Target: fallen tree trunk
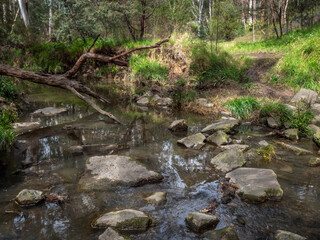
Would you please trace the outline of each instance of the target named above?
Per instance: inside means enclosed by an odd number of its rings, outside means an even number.
[[[120,66],[129,66],[129,63],[118,58],[120,58],[129,54],[136,51],[150,49],[159,47],[164,43],[169,41],[169,38],[163,40],[153,45],[134,48],[111,57],[99,54],[91,53],[90,51],[93,46],[98,38],[97,37],[86,53],[82,54],[73,67],[68,71],[64,74],[48,74],[35,72],[31,71],[27,71],[19,68],[7,65],[0,64],[0,75],[4,75],[13,77],[21,79],[40,84],[43,84],[64,89],[71,91],[72,93],[95,109],[99,113],[108,117],[117,123],[122,124],[115,116],[103,110],[91,100],[88,96],[98,100],[103,103],[109,103],[109,101],[101,96],[92,91],[92,90],[76,80],[72,79],[75,75],[80,69],[83,65],[87,59],[91,59],[102,62],[107,63],[113,63]]]

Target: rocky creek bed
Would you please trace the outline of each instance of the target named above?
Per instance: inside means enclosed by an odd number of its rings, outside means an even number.
[[[112,228],[133,239],[220,239],[224,236],[231,236],[227,239],[271,239],[287,234],[278,230],[293,232],[309,239],[320,239],[320,167],[310,167],[309,160],[318,156],[318,148],[311,138],[302,138],[298,143],[269,134],[270,129],[230,120],[224,121],[234,124],[231,129],[223,124],[214,123],[212,119],[181,113],[174,113],[164,110],[145,113],[143,118],[135,119],[132,108],[114,109],[113,113],[121,119],[127,119],[128,126],[117,125],[87,109],[69,105],[63,106],[67,111],[62,111],[56,115],[48,115],[31,114],[35,110],[54,105],[50,103],[39,103],[30,104],[30,112],[20,121],[41,123],[30,128],[31,132],[18,131],[23,134],[18,137],[11,153],[1,156],[0,181],[0,239],[107,239],[111,236],[116,239],[123,239]],[[37,205],[27,207],[16,204],[15,198],[22,189],[41,190],[43,193],[69,197],[62,203],[42,200],[42,195],[37,193]],[[250,154],[251,149],[258,149],[262,140],[274,144],[277,157],[270,162],[261,161],[258,156]],[[264,190],[249,187],[242,181],[236,182],[243,170],[248,171],[247,176],[251,175],[260,181],[251,183],[258,187],[266,178],[272,188]],[[222,190],[226,175],[224,171],[239,188],[234,190],[239,193],[226,200]],[[188,132],[176,134],[167,129],[174,119],[186,119]],[[308,150],[306,154],[298,155],[278,144],[279,141]],[[204,143],[207,132],[211,134],[213,125],[230,135],[219,133],[210,138],[210,143]],[[197,137],[187,138],[187,148],[183,146],[182,139],[196,134]],[[105,170],[95,166],[102,158]],[[231,159],[223,157],[227,153],[233,154]],[[204,233],[204,226],[209,230],[220,229]],[[266,169],[252,173],[251,169]],[[225,168],[231,162],[233,167]],[[125,218],[124,222],[120,222],[119,218]],[[216,167],[222,162],[222,167]],[[137,178],[135,172],[140,173]],[[225,144],[220,147],[215,145]]]

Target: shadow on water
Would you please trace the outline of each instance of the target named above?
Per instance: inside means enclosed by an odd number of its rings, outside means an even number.
[[[35,118],[27,114],[21,121],[41,121],[42,128],[19,136],[11,153],[1,156],[0,181],[0,239],[96,239],[103,231],[90,228],[90,222],[101,213],[110,210],[129,208],[140,209],[156,219],[157,224],[144,233],[129,236],[133,239],[202,239],[187,229],[184,220],[188,213],[206,208],[216,199],[221,199],[219,176],[209,165],[210,159],[220,151],[211,146],[207,147],[203,150],[189,150],[177,145],[176,141],[182,137],[171,133],[166,128],[174,118],[185,118],[190,125],[189,134],[199,132],[210,120],[197,116],[166,111],[138,112],[130,107],[114,109],[112,112],[121,119],[125,119],[129,125],[125,126],[114,124],[107,119],[85,108],[67,104],[68,112],[54,117]],[[278,229],[291,231],[306,236],[310,239],[320,239],[320,168],[311,168],[306,165],[311,156],[296,156],[276,146],[277,159],[269,163],[259,162],[251,163],[251,167],[260,167],[271,168],[277,173],[279,181],[284,191],[284,199],[279,202],[268,202],[261,204],[247,204],[236,198],[229,204],[222,204],[215,210],[220,219],[217,228],[233,225],[241,239],[273,239],[274,232]],[[132,156],[150,169],[161,173],[165,177],[161,184],[151,184],[135,188],[119,188],[112,191],[80,192],[77,187],[79,179],[83,173],[86,159],[91,156],[111,153]],[[23,188],[44,190],[44,192],[69,196],[69,201],[63,204],[45,203],[29,208],[21,208],[14,204],[12,200]],[[235,138],[242,139],[252,148],[258,148],[257,143],[262,139],[272,142],[274,137],[267,135],[267,131],[258,127],[246,126],[240,128]],[[167,202],[164,206],[156,207],[146,204],[143,199],[155,191],[167,191]],[[116,144],[122,147],[110,150],[99,147],[87,147],[82,155],[73,155],[68,151],[69,147],[77,145],[95,146],[97,144]],[[298,144],[317,154],[317,150],[310,139],[304,139]],[[38,102],[30,107],[31,110],[49,105]],[[244,220],[239,224],[240,217]],[[248,134],[251,138],[247,139]]]

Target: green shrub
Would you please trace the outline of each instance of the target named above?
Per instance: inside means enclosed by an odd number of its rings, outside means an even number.
[[[254,111],[260,109],[261,105],[259,101],[258,101],[253,97],[240,97],[242,98],[237,98],[233,100],[226,102],[225,105],[226,105],[228,110],[237,118],[243,119],[247,119],[251,116]]]
[[[168,72],[168,68],[162,65],[158,62],[149,60],[147,57],[143,56],[139,56],[135,55],[137,56],[132,56],[130,59],[130,65],[133,71],[134,75],[146,80],[150,81],[154,80],[159,81],[165,80],[167,78]]]
[[[245,82],[248,80],[245,74],[245,68],[238,67],[238,66],[234,61],[232,57],[225,52],[221,52],[215,53],[210,51],[205,43],[199,42],[201,43],[196,43],[191,46],[191,59],[192,61],[190,65],[191,72],[197,76],[198,82],[198,87],[202,88],[207,87],[213,87],[220,83],[225,81],[230,80],[241,82]]]
[[[279,122],[282,126],[286,123],[290,123],[293,120],[294,116],[293,112],[285,105],[281,103],[275,102],[270,102],[272,103],[268,103],[261,108],[260,112],[260,116],[261,118],[266,117],[272,117],[277,120],[279,120]]]
[[[306,104],[300,103],[292,121],[291,122],[291,128],[296,128],[298,129],[300,134],[304,136],[312,135],[312,131],[311,130],[308,126],[312,123],[312,119],[314,118],[314,114]]]
[[[14,111],[10,111],[6,109],[4,109],[0,114],[0,151],[3,151],[7,149],[12,143],[16,135],[13,130],[12,122],[14,122],[17,118],[17,116],[15,112]]]
[[[0,76],[0,96],[5,98],[10,101],[11,101],[15,100],[18,96],[19,90],[15,83],[14,83],[13,79],[10,78],[5,76]]]
[[[262,155],[264,160],[268,162],[271,162],[273,158],[276,158],[277,156],[275,152],[275,149],[273,145],[271,144],[270,144],[267,146],[259,148],[257,152],[258,152],[259,155]]]

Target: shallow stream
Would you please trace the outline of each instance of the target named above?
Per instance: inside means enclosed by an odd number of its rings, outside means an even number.
[[[43,128],[19,136],[11,153],[0,156],[0,239],[22,239],[26,240],[39,239],[97,239],[103,230],[92,229],[90,225],[93,220],[102,213],[117,209],[131,208],[143,211],[156,220],[156,224],[145,233],[128,235],[133,239],[201,239],[201,237],[189,231],[184,222],[186,215],[191,211],[198,211],[208,207],[213,201],[221,199],[220,180],[223,176],[210,167],[209,161],[220,151],[212,146],[207,146],[202,150],[189,150],[177,145],[176,141],[182,137],[174,135],[166,128],[174,119],[185,118],[190,126],[188,134],[199,132],[206,124],[211,123],[213,119],[182,113],[173,113],[167,110],[152,110],[142,113],[131,107],[123,108],[119,107],[110,111],[119,118],[126,121],[126,126],[118,125],[84,107],[79,107],[67,104],[68,112],[54,117],[35,118],[28,114],[20,121],[40,120]],[[251,163],[250,167],[272,168],[276,173],[280,184],[284,192],[283,200],[279,202],[268,202],[260,204],[247,204],[236,198],[230,204],[220,204],[216,211],[220,219],[217,229],[233,225],[240,239],[246,240],[255,239],[273,239],[274,232],[279,229],[290,231],[312,239],[320,239],[320,168],[309,167],[307,163],[312,156],[297,156],[276,146],[277,158],[270,163],[262,162]],[[144,164],[150,169],[161,173],[164,177],[162,183],[133,188],[119,188],[113,191],[82,192],[78,190],[78,182],[84,171],[85,163],[89,156],[102,155],[109,153],[99,149],[85,151],[83,155],[73,155],[67,150],[71,146],[83,144],[118,144],[122,147],[111,154],[127,155],[133,157]],[[41,190],[47,193],[66,195],[70,198],[65,204],[45,203],[29,208],[18,207],[12,200],[24,188]],[[241,139],[252,148],[258,148],[259,140],[273,141],[276,137],[268,135],[269,131],[260,127],[248,125],[240,125],[238,134],[232,138]],[[167,191],[167,203],[159,208],[148,204],[142,199],[156,191]],[[312,151],[314,156],[318,155],[317,148],[311,139],[301,139],[297,145]],[[43,99],[30,104],[29,112],[42,107],[56,105]],[[63,129],[65,125],[72,125],[72,130]]]

